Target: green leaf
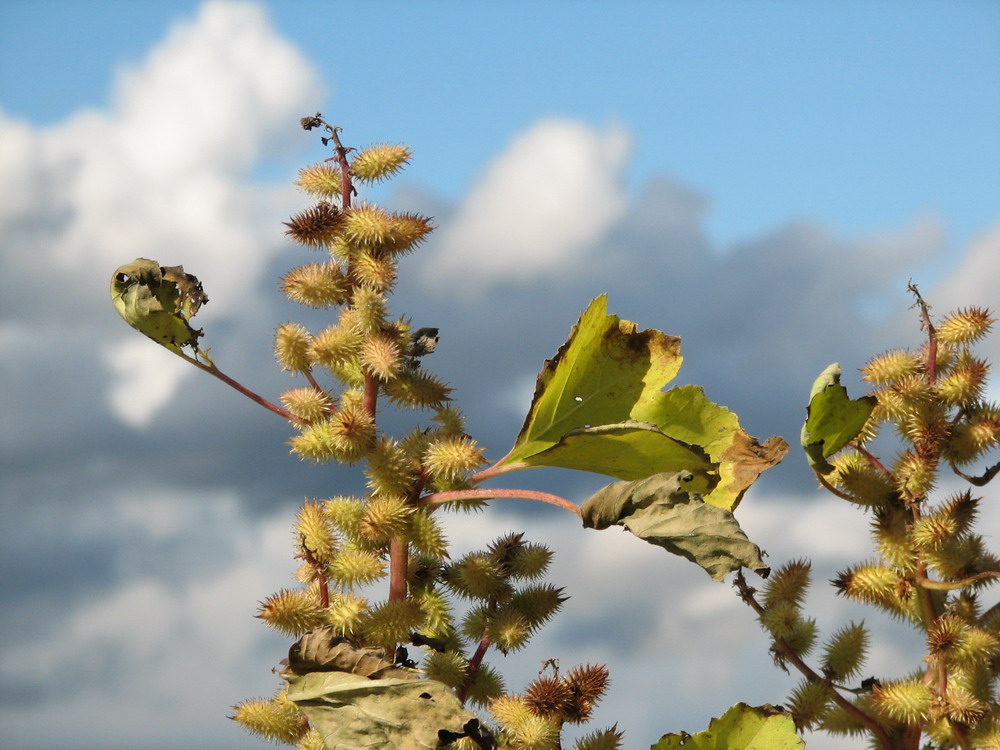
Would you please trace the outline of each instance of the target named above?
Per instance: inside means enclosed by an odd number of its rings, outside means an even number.
[[[128,324],[153,340],[178,354],[183,346],[190,346],[199,353],[197,342],[203,331],[192,328],[189,321],[208,300],[197,278],[184,272],[182,266],[161,266],[155,261],[137,257],[136,261],[117,268],[111,282],[111,295],[114,306]]]
[[[840,385],[841,368],[837,362],[825,369],[812,385],[806,419],[801,432],[801,443],[810,465],[819,474],[829,474],[834,468],[826,459],[841,449],[858,435],[869,418],[877,400],[871,395],[852,400],[848,397],[846,388]]]
[[[654,424],[632,420],[619,423],[574,429],[563,435],[557,443],[523,460],[525,464],[532,466],[552,466],[596,472],[622,479],[639,479],[649,475],[649,467],[654,466],[663,471],[699,470],[706,475],[716,467],[700,447],[688,444],[666,435]]]
[[[752,707],[740,702],[728,710],[722,717],[712,719],[707,730],[691,735],[685,732],[665,734],[650,750],[801,750],[806,747],[805,742],[796,734],[793,720],[789,714],[773,706]]]
[[[691,491],[698,478],[692,472],[659,473],[643,480],[614,482],[600,490],[582,504],[581,511],[584,527],[601,530],[615,524],[621,525],[640,538],[694,562],[706,570],[715,581],[722,581],[726,574],[747,567],[766,577],[769,570],[761,558],[761,550],[746,537],[732,513],[726,509],[706,503],[701,496]]]
[[[606,295],[593,299],[556,355],[543,366],[526,420],[512,450],[496,466],[505,470],[550,466],[591,471],[630,481],[659,473],[688,470],[704,478],[697,490],[705,493],[705,501],[730,510],[736,506],[746,490],[763,471],[781,461],[788,448],[780,437],[761,445],[740,428],[737,416],[727,409],[708,400],[699,386],[685,386],[665,392],[660,389],[676,376],[682,361],[679,339],[655,330],[638,331],[636,324],[606,313]]]
[[[441,731],[453,737],[463,736],[478,727],[478,719],[464,708],[451,688],[436,680],[369,679],[361,675],[337,671],[322,671],[302,675],[288,674],[288,696],[306,715],[312,728],[320,733],[327,749],[391,747],[401,750],[423,750],[440,747]]]
[[[675,376],[681,365],[680,340],[655,330],[638,331],[636,324],[606,313],[606,294],[593,300],[573,328],[567,341],[552,359],[547,361],[537,379],[534,397],[527,417],[513,449],[502,462],[509,464],[521,461],[555,446],[569,431],[623,422],[629,419],[634,405],[641,400],[650,398]]]

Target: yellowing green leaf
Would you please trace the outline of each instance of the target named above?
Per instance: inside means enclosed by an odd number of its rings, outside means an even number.
[[[716,468],[702,448],[680,441],[665,434],[655,425],[634,420],[624,422],[570,430],[555,444],[524,459],[522,463],[532,466],[554,466],[596,472],[623,479],[638,479],[649,475],[649,467],[656,467],[664,471],[698,470],[706,474]]]
[[[783,438],[773,437],[761,444],[741,428],[737,415],[725,407],[711,402],[700,386],[688,385],[653,394],[636,405],[632,412],[634,418],[652,422],[668,435],[702,448],[712,462],[717,464],[718,480],[714,489],[704,495],[705,502],[731,510],[735,509],[745,492],[764,471],[780,462],[788,452],[788,445]],[[661,471],[677,470],[664,466]]]
[[[197,342],[203,331],[191,327],[189,320],[208,299],[197,278],[184,272],[182,266],[161,266],[155,261],[137,257],[136,261],[117,268],[111,282],[111,295],[114,306],[129,325],[165,347],[177,353],[185,346],[190,346],[197,351]]]
[[[547,361],[537,379],[535,394],[527,417],[513,449],[503,461],[508,464],[522,461],[555,445],[571,430],[619,423],[629,419],[634,404],[655,394],[676,375],[681,363],[680,340],[655,330],[638,331],[636,324],[606,313],[606,294],[594,299],[573,328],[567,341],[552,359]]]
[[[722,717],[712,719],[707,730],[691,735],[685,732],[665,734],[650,750],[801,750],[806,747],[805,742],[796,734],[793,720],[788,714],[772,706],[752,707],[740,702],[728,710]]]
[[[615,524],[621,525],[640,538],[694,562],[706,570],[714,580],[721,581],[728,573],[747,567],[765,576],[770,571],[762,560],[760,549],[748,539],[730,511],[707,503],[692,490],[697,480],[695,474],[684,472],[657,474],[638,481],[613,483],[601,489],[581,505],[581,514],[586,528],[603,529]]]
[[[846,390],[840,383],[841,369],[837,362],[825,369],[813,384],[807,409],[807,417],[801,432],[801,444],[813,469],[820,474],[830,473],[834,467],[825,459],[841,449],[858,435],[869,418],[876,403],[875,397],[866,396],[851,400]]]
[[[636,324],[606,313],[606,296],[595,298],[570,332],[568,340],[540,372],[529,413],[511,452],[496,465],[502,471],[542,466],[555,466],[601,473],[621,479],[633,480],[659,473],[688,470],[704,478],[699,490],[706,502],[729,510],[735,507],[747,489],[763,471],[781,461],[787,451],[787,443],[776,437],[761,445],[741,429],[736,414],[708,400],[700,387],[692,386],[661,390],[677,373],[682,362],[679,339],[655,330],[638,331]]]

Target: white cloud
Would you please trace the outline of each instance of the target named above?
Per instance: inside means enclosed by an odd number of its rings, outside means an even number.
[[[625,210],[625,195],[621,184],[622,172],[629,150],[630,136],[619,126],[602,133],[574,121],[545,119],[517,137],[487,168],[453,216],[437,233],[436,242],[423,263],[424,280],[437,288],[453,286],[467,296],[493,284],[575,274],[574,268],[587,263],[588,253]]]
[[[123,422],[137,428],[146,427],[160,410],[174,396],[181,381],[194,372],[192,366],[166,350],[143,338],[136,337],[131,340],[126,340],[106,350],[105,359],[113,374],[108,397],[113,413]]]
[[[285,245],[279,228],[295,190],[290,186],[282,191],[251,183],[249,174],[263,154],[282,153],[299,134],[297,118],[315,110],[322,88],[312,67],[295,48],[277,34],[259,5],[213,0],[202,5],[195,19],[178,23],[138,66],[120,72],[108,110],[81,112],[55,126],[37,129],[0,115],[0,190],[13,198],[0,206],[0,238],[6,250],[0,263],[9,310],[26,310],[40,333],[45,318],[67,328],[79,327],[89,339],[110,323],[107,284],[115,268],[140,256],[172,265],[182,263],[203,281],[212,301],[200,315],[198,323],[241,315],[260,284],[264,265]],[[167,360],[136,352],[155,345],[130,333],[117,321],[113,331],[129,343],[111,342],[100,347],[115,376],[107,394],[116,414],[132,425],[145,423],[174,393],[179,380],[176,368],[159,364]],[[47,293],[46,306],[36,303],[40,289]],[[152,394],[136,407],[136,393]]]

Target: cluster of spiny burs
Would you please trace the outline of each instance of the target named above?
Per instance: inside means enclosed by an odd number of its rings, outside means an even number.
[[[967,488],[935,502],[931,494],[945,469],[965,484],[984,486],[1000,468],[998,463],[980,476],[969,476],[967,467],[1000,443],[1000,407],[984,399],[989,365],[971,347],[987,334],[994,321],[987,310],[965,308],[934,323],[920,294],[911,286],[927,337],[920,350],[893,350],[875,357],[862,369],[863,379],[873,385],[874,410],[860,434],[832,460],[834,471],[820,478],[821,484],[838,496],[869,511],[875,556],[840,573],[832,582],[838,593],[853,601],[876,607],[922,632],[927,647],[922,664],[906,677],[890,679],[871,677],[849,686],[861,676],[870,635],[863,624],[849,624],[826,642],[817,671],[803,662],[816,641],[816,623],[801,613],[809,577],[809,563],[797,560],[776,571],[768,582],[758,613],[774,640],[773,653],[780,666],[794,665],[804,675],[787,705],[799,726],[844,735],[868,735],[870,747],[898,750],[925,748],[1000,749],[1000,711],[995,686],[1000,672],[1000,604],[983,602],[987,588],[1000,577],[1000,560],[986,548],[983,536],[974,530],[980,498]],[[894,428],[900,451],[888,466],[873,454],[873,442],[886,424]]]
[[[483,452],[465,432],[462,414],[449,398],[450,388],[420,364],[438,342],[436,328],[413,329],[408,319],[390,317],[388,300],[397,280],[398,258],[416,248],[432,229],[429,218],[353,201],[356,183],[373,184],[391,176],[407,165],[412,151],[404,145],[379,144],[357,152],[341,145],[338,131],[317,116],[302,119],[304,129],[325,129],[324,145],[333,145],[333,158],[302,170],[296,184],[318,202],[286,223],[288,236],[296,243],[326,253],[325,259],[296,267],[281,279],[280,288],[290,299],[307,307],[336,310],[336,320],[316,333],[293,321],[277,327],[274,348],[280,368],[305,378],[307,385],[286,391],[281,399],[299,431],[290,439],[291,450],[305,460],[363,465],[368,489],[366,496],[308,500],[299,510],[294,529],[298,586],[277,592],[262,602],[257,615],[269,626],[294,638],[322,628],[362,650],[452,688],[460,700],[491,709],[500,746],[536,750],[559,747],[561,725],[585,721],[608,685],[604,666],[578,667],[562,678],[540,677],[521,695],[507,694],[498,672],[482,659],[491,645],[505,654],[518,649],[558,610],[565,599],[560,588],[539,581],[551,562],[551,551],[514,533],[496,540],[486,549],[452,560],[439,518],[441,508],[477,509],[482,499],[435,504],[427,500],[435,493],[470,488],[472,472],[483,463]],[[287,695],[287,686],[270,699],[250,699],[234,706],[234,719],[256,736],[310,750],[324,749],[323,739]],[[429,410],[430,420],[397,439],[381,432],[377,407],[387,400],[398,407]],[[591,750],[613,750],[620,736],[612,729],[592,735],[577,746]],[[389,577],[386,598],[370,602],[377,583]],[[480,748],[470,737],[457,737],[448,747]],[[420,664],[411,659],[406,647],[424,653]]]

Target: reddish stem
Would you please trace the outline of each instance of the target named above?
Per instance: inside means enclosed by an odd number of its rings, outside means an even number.
[[[317,581],[319,585],[321,606],[324,608],[329,608],[329,597],[328,580],[325,568],[316,558],[313,553],[305,544],[305,538],[303,535],[301,543],[304,558],[308,564],[312,566],[316,574]]]
[[[580,508],[574,503],[560,496],[539,491],[516,489],[467,489],[434,493],[424,496],[422,500],[425,505],[434,506],[463,499],[490,499],[504,497],[529,499],[549,503],[565,509],[579,516]]]
[[[839,693],[836,689],[831,686],[831,695],[835,703],[845,711],[854,717],[866,727],[886,750],[893,750],[893,743],[885,729],[877,720],[860,709]],[[824,681],[822,677],[815,672],[798,656],[785,639],[778,637],[773,637],[775,648],[809,680]],[[757,601],[753,595],[753,590],[747,583],[741,569],[737,572],[736,585],[741,597],[759,616],[764,614],[764,608]]]
[[[289,421],[305,426],[309,425],[308,421],[297,416],[283,408],[271,402],[247,388],[237,381],[225,374],[214,365],[206,364],[182,352],[177,352],[180,356],[200,369],[219,379],[231,387],[265,408]]]
[[[475,652],[469,661],[466,671],[466,678],[458,693],[458,697],[461,703],[465,703],[469,691],[487,650],[491,643],[488,627],[480,641]]]

